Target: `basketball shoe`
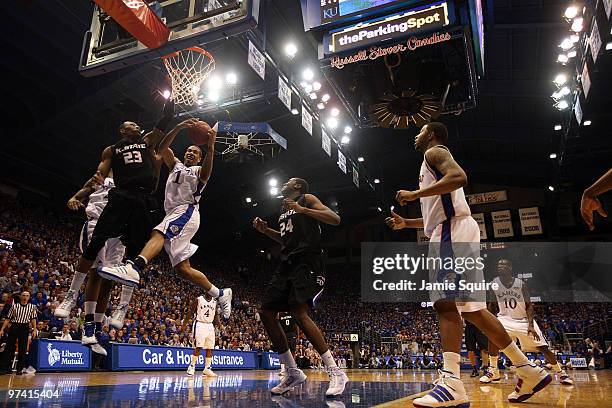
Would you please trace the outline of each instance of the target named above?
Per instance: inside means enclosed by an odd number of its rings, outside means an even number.
[[[484,384],[493,383],[499,383],[501,379],[501,377],[500,373],[498,369],[492,367],[488,367],[485,372],[485,373],[481,378],[480,376],[479,382]]]
[[[65,298],[60,305],[54,312],[54,315],[59,318],[65,318],[69,317],[71,311],[76,305],[77,300],[78,296],[78,292],[73,290],[68,290]]]
[[[126,313],[128,307],[128,303],[120,303],[116,309],[114,311],[109,321],[109,324],[113,327],[117,329],[121,329],[123,326]]]
[[[463,384],[459,378],[452,376],[451,372],[443,370],[439,370],[440,377],[434,381],[434,387],[428,394],[413,401],[414,407],[421,408],[451,407],[456,408],[468,408],[470,403]]]
[[[274,395],[281,395],[306,381],[307,377],[300,369],[296,368],[287,368],[287,375],[283,377],[280,383],[271,389],[271,393]]]
[[[522,402],[528,399],[536,393],[546,387],[552,381],[552,377],[548,374],[544,368],[529,364],[516,367],[516,373],[519,378],[514,392],[512,392],[508,397],[509,402]]]
[[[211,368],[205,368],[202,374],[207,377],[215,377],[219,376],[217,374],[213,372]]]
[[[559,371],[561,372],[556,373],[559,379],[559,382],[563,385],[573,385],[574,383],[570,376],[567,374],[565,370]]]
[[[140,275],[138,271],[133,267],[133,262],[127,261],[126,265],[120,265],[112,267],[104,267],[102,266],[97,268],[98,273],[102,278],[114,281],[129,286],[134,287],[138,287],[140,279]]]
[[[328,374],[330,378],[330,383],[329,387],[326,392],[326,396],[335,396],[340,395],[343,393],[347,383],[349,382],[348,376],[341,369],[337,367],[333,367],[328,370]]]

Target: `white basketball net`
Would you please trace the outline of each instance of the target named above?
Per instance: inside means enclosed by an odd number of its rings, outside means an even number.
[[[165,67],[171,79],[172,93],[172,100],[177,104],[188,106],[192,106],[196,103],[202,82],[206,79],[215,68],[215,62],[213,56],[206,51],[196,47],[192,47],[163,57]]]

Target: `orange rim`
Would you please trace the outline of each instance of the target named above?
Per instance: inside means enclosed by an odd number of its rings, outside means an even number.
[[[168,54],[161,57],[163,59],[167,59],[175,57],[181,52],[186,51],[191,51],[200,53],[206,56],[212,61],[214,61],[214,57],[207,51],[199,47],[193,46],[194,47],[189,47],[185,49]]]

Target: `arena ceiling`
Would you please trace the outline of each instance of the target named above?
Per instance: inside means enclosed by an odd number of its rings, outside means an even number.
[[[119,121],[132,119],[151,126],[162,102],[154,97],[159,84],[161,63],[153,63],[86,79],[77,72],[83,35],[90,25],[92,5],[85,1],[71,2],[32,0],[1,3],[0,43],[3,56],[0,61],[3,79],[1,172],[0,181],[45,193],[51,201],[62,202],[91,174],[103,148],[113,142]],[[555,62],[559,43],[567,28],[561,17],[568,1],[522,0],[490,0],[485,3],[485,77],[480,80],[477,107],[458,116],[443,117],[451,129],[451,145],[456,157],[467,170],[471,182],[544,188],[553,183],[561,183],[565,189],[578,190],[608,166],[612,151],[612,140],[604,124],[609,117],[610,95],[601,95],[589,114],[594,124],[567,142],[567,159],[562,170],[548,157],[557,147],[562,136],[553,132],[553,125],[563,119],[552,105],[552,79],[559,68]],[[234,232],[243,228],[254,215],[270,215],[277,209],[278,201],[269,197],[267,179],[271,177],[283,178],[298,175],[311,181],[315,191],[329,204],[336,203],[341,214],[347,219],[357,219],[372,213],[378,205],[388,205],[398,187],[413,188],[417,185],[416,175],[422,159],[413,149],[414,129],[402,132],[377,129],[354,130],[350,148],[355,157],[364,155],[370,175],[382,179],[377,192],[356,191],[352,183],[322,151],[318,143],[304,131],[298,118],[290,115],[271,92],[264,101],[231,109],[229,113],[234,121],[267,121],[290,142],[288,151],[277,159],[255,165],[224,163],[218,162],[204,198],[203,218],[210,228]],[[314,42],[303,33],[298,0],[273,1],[270,23],[270,46],[279,50],[289,36],[299,41],[300,57],[314,62],[316,57]],[[237,66],[242,86],[258,86],[259,80],[246,64],[243,40],[231,39],[212,47],[220,63]],[[247,195],[259,203],[257,207],[244,203]],[[609,77],[598,86],[610,86]]]

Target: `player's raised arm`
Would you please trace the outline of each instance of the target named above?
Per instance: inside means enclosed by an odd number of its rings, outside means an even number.
[[[252,223],[254,228],[259,232],[267,236],[277,242],[282,244],[281,236],[280,232],[273,229],[269,228],[267,222],[256,216]]]
[[[158,147],[157,151],[157,155],[161,157],[164,162],[169,169],[172,169],[178,160],[175,156],[172,150],[169,148],[175,138],[182,129],[188,128],[194,125],[198,120],[192,118],[181,122],[174,127],[169,133],[165,135]]]
[[[168,99],[165,104],[163,110],[162,115],[151,131],[150,131],[143,137],[143,141],[147,144],[148,148],[154,149],[162,139],[167,129],[169,123],[174,117],[174,103],[172,100]]]
[[[597,197],[602,194],[612,189],[612,169],[611,169],[601,177],[592,185],[583,192],[580,209],[582,217],[590,230],[594,230],[593,216],[593,212],[597,211],[602,217],[607,217],[607,214]]]
[[[463,187],[467,184],[467,177],[464,171],[454,159],[448,150],[438,147],[429,148],[425,153],[425,158],[428,164],[434,168],[444,176],[441,179],[428,187],[415,191],[399,190],[396,195],[396,199],[400,205],[404,205],[411,201],[424,197],[446,194]]]
[[[85,199],[87,199],[95,190],[95,186],[103,183],[105,178],[106,178],[111,170],[111,165],[112,151],[111,147],[108,147],[103,150],[100,163],[99,163],[96,171],[90,179],[86,181],[82,188],[73,195],[68,201],[67,205],[69,209],[74,210],[83,207]]]
[[[209,139],[208,143],[206,156],[200,170],[200,179],[202,183],[206,184],[211,176],[213,165],[215,150],[214,148],[217,132],[212,128],[209,134]]]
[[[283,204],[286,209],[292,209],[298,213],[308,216],[326,224],[337,225],[340,223],[340,216],[326,206],[315,196],[311,194],[305,194],[305,202],[306,206],[302,206],[292,199],[288,198],[284,198]]]

